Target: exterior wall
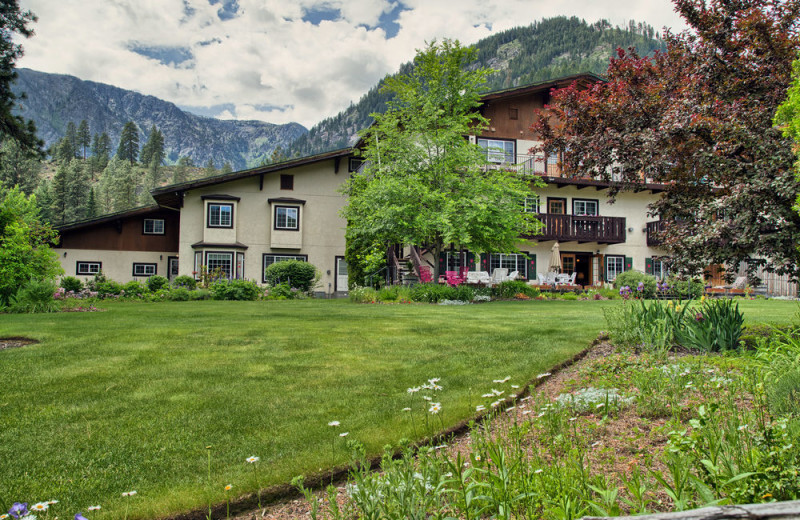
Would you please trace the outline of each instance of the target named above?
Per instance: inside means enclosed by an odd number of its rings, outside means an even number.
[[[335,287],[335,257],[344,255],[345,245],[344,233],[346,222],[338,215],[346,200],[337,189],[348,177],[346,161],[342,161],[336,174],[333,160],[331,159],[263,175],[263,189],[259,189],[260,179],[258,175],[251,177],[194,189],[185,193],[181,215],[181,226],[179,244],[179,271],[181,275],[192,275],[197,269],[195,265],[195,253],[212,251],[244,253],[244,278],[263,282],[263,254],[306,255],[307,260],[318,268],[322,275],[317,291],[333,292]],[[202,200],[203,195],[222,195],[238,197],[238,201],[219,201],[234,203],[234,225],[231,229],[208,231],[206,224],[206,203],[214,199]],[[273,231],[274,205],[299,207],[299,229],[295,231]],[[293,190],[280,190],[280,174],[294,175]],[[279,202],[270,203],[269,199],[283,199]],[[273,243],[284,247],[273,247]]]
[[[140,263],[156,264],[156,274],[167,277],[168,273],[168,257],[178,255],[177,251],[169,252],[134,251],[99,249],[72,249],[62,248],[55,251],[59,253],[59,260],[65,272],[63,276],[73,276],[85,281],[92,279],[94,275],[77,275],[77,262],[101,262],[102,272],[109,278],[115,281],[123,283],[133,280],[146,281],[147,276],[133,276],[133,263]]]

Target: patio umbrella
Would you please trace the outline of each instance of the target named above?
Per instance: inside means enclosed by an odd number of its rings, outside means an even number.
[[[560,250],[559,243],[556,241],[551,250],[551,254],[549,266],[549,269],[557,273],[561,273],[562,265],[560,254]]]

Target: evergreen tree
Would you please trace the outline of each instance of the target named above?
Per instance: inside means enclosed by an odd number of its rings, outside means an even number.
[[[189,168],[194,167],[194,163],[190,157],[182,156],[184,157],[180,157],[174,170],[173,173],[172,183],[175,184],[185,182],[188,180],[189,174]]]
[[[88,191],[89,192],[84,211],[84,217],[88,219],[95,218],[99,213],[99,209],[98,204],[95,197],[95,191],[93,187]]]
[[[217,174],[218,172],[215,166],[213,158],[209,158],[208,162],[207,162],[205,167],[204,174],[207,176],[213,176]]]
[[[157,129],[155,125],[152,125],[147,141],[141,150],[140,159],[141,163],[149,166],[151,162],[156,161],[158,165],[162,164],[165,156],[164,143],[164,135]]]
[[[9,187],[18,186],[26,195],[30,195],[35,189],[38,184],[41,170],[41,162],[34,152],[22,146],[19,142],[12,138],[6,138],[0,147],[0,182]]]
[[[84,162],[74,158],[69,165],[69,183],[67,193],[67,199],[65,216],[67,222],[75,221],[84,218],[84,213],[90,187],[89,182],[89,174],[87,166]]]
[[[129,121],[124,126],[120,138],[119,145],[117,151],[117,157],[128,161],[131,166],[137,162],[139,151],[139,140],[138,129],[136,125],[133,121]]]
[[[230,173],[234,170],[229,162],[226,162],[223,166],[220,172],[221,174],[225,174]]]
[[[55,152],[54,157],[59,164],[68,164],[75,156],[75,150],[69,136],[65,136],[56,143],[55,148]]]
[[[160,163],[156,158],[153,158],[150,163],[147,172],[146,176],[145,183],[146,190],[151,190],[155,189],[160,185],[162,178],[162,171]]]
[[[74,122],[70,121],[67,125],[64,140],[68,143],[65,145],[69,151],[70,159],[73,158],[78,157],[78,150],[79,152],[78,143],[77,129]]]
[[[55,225],[62,225],[67,221],[68,215],[68,202],[71,170],[68,162],[60,162],[58,166],[52,182],[51,201],[51,222]]]
[[[93,181],[95,172],[102,172],[108,164],[110,157],[110,139],[107,133],[103,132],[102,134],[94,134],[91,151],[92,151],[92,155],[90,177]]]
[[[43,179],[34,191],[36,202],[39,209],[39,213],[40,217],[43,222],[52,223],[52,207],[53,201],[51,183],[48,179]]]
[[[79,150],[82,154],[82,158],[85,162],[87,148],[89,148],[91,143],[91,135],[89,130],[89,126],[87,120],[83,119],[80,123],[77,130],[76,140]]]

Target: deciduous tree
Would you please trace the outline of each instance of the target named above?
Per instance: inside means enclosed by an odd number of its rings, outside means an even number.
[[[800,187],[793,173],[791,143],[771,121],[790,84],[791,62],[797,55],[800,0],[673,0],[676,8],[693,30],[677,34],[666,33],[667,51],[643,58],[634,51],[620,51],[607,70],[608,81],[582,91],[574,86],[553,93],[549,114],[542,116],[535,127],[545,140],[542,149],[550,153],[563,153],[563,169],[578,175],[588,174],[618,182],[613,189],[640,189],[643,179],[665,184],[666,191],[651,210],[665,222],[664,246],[677,269],[694,275],[710,264],[726,264],[730,273],[747,259],[751,271],[761,262],[769,270],[800,276],[797,247],[800,242],[800,217],[791,209]]]
[[[362,134],[365,168],[345,183],[342,191],[349,197],[342,214],[348,220],[347,240],[367,244],[410,244],[429,247],[436,256],[448,245],[477,251],[514,252],[521,236],[531,232],[538,222],[522,211],[521,202],[532,192],[528,181],[511,172],[486,168],[486,157],[479,147],[469,142],[464,136],[480,132],[488,121],[477,112],[480,102],[480,89],[488,72],[467,67],[474,59],[474,51],[446,39],[441,43],[433,42],[417,54],[411,74],[387,79],[385,88],[394,94],[394,99],[385,114],[373,114],[376,123]]]

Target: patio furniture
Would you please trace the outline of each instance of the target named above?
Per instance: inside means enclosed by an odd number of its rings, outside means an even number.
[[[510,280],[515,280],[519,279],[520,275],[519,271],[514,271],[509,274],[507,279]]]
[[[508,274],[508,268],[495,268],[492,273],[491,279],[493,284],[500,283],[507,280]]]
[[[561,274],[557,274],[555,277],[555,284],[558,285],[569,285],[570,275],[566,274],[567,273],[563,273]]]

